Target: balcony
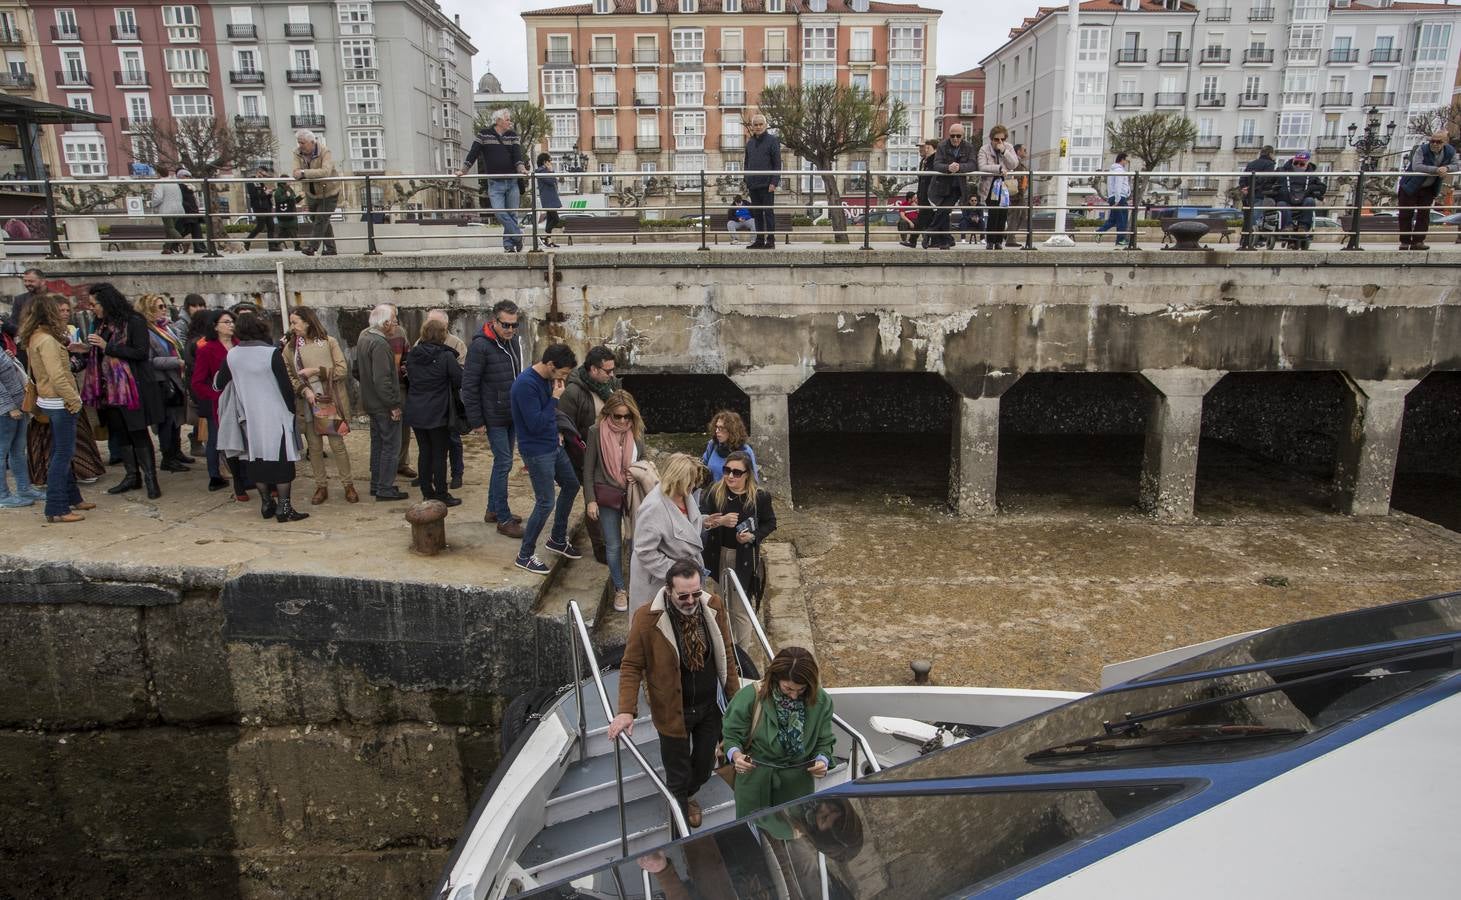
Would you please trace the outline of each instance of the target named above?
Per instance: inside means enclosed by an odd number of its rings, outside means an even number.
[[[1343,48],[1336,48],[1328,51],[1327,58],[1328,63],[1332,65],[1341,64],[1354,64],[1358,62],[1359,54],[1359,49]]]
[[[347,127],[380,127],[383,123],[383,116],[378,113],[352,113],[347,115]]]
[[[637,134],[635,138],[635,147],[636,151],[659,151],[661,148],[661,136],[657,134]]]
[[[1326,92],[1321,94],[1320,103],[1321,107],[1348,107],[1353,105],[1354,92]]]
[[[80,42],[82,33],[79,26],[71,29],[63,30],[57,26],[53,25],[49,27],[51,36],[54,42]]]
[[[687,151],[693,151],[697,152],[705,150],[705,133],[680,133],[675,135],[675,149],[682,152]]]
[[[1140,108],[1144,102],[1144,93],[1117,93],[1114,97],[1113,107],[1118,108]]]
[[[594,91],[591,95],[591,105],[595,107],[616,107],[618,104],[618,91]]]
[[[658,64],[659,60],[659,54],[657,49],[653,48],[636,48],[633,52],[633,60],[635,65],[639,66],[650,65],[650,66]]]
[[[1198,152],[1214,152],[1220,149],[1222,144],[1222,139],[1220,136],[1200,135],[1193,140],[1192,149]]]
[[[1158,60],[1159,64],[1185,64],[1189,62],[1191,57],[1191,50],[1184,48],[1164,48],[1159,51],[1159,56]]]
[[[1205,17],[1205,21],[1212,22],[1229,22],[1231,19],[1231,8],[1227,7],[1221,8],[1209,8],[1206,12]]]
[[[1221,47],[1206,47],[1201,51],[1199,62],[1202,65],[1226,65],[1231,62],[1232,52],[1230,49]]]
[[[634,95],[634,107],[658,107],[660,104],[660,93],[657,91],[636,91]]]
[[[762,63],[768,65],[788,65],[790,53],[788,49],[784,48],[767,48],[762,50]]]
[[[245,40],[252,41],[257,39],[257,27],[253,24],[226,24],[226,37],[231,40]]]
[[[721,65],[744,65],[746,61],[746,51],[742,48],[726,48],[717,50],[717,58]]]
[[[284,35],[287,39],[300,40],[312,40],[314,37],[314,29],[312,23],[297,23],[291,22],[284,25]]]
[[[1205,108],[1224,108],[1226,104],[1226,92],[1221,93],[1199,94],[1195,99],[1195,106],[1200,109]]]
[[[142,87],[150,85],[150,76],[147,71],[125,70],[113,71],[113,77],[114,85],[120,87]]]
[[[1234,147],[1235,151],[1248,150],[1260,150],[1265,144],[1265,140],[1264,136],[1258,135],[1244,135],[1240,134],[1235,138]]]
[[[1255,7],[1250,9],[1247,18],[1249,22],[1270,22],[1274,20],[1275,14],[1273,7]]]
[[[1289,65],[1315,65],[1319,63],[1321,51],[1317,48],[1291,48],[1286,51],[1286,60]]]
[[[374,67],[347,66],[342,71],[344,82],[372,82],[379,81],[379,70]]]
[[[1199,176],[1193,178],[1188,181],[1186,186],[1188,195],[1212,195],[1217,193],[1217,182],[1214,178],[1203,176]]]
[[[0,46],[23,46],[25,42],[23,31],[17,28],[10,29],[0,29]]]
[[[265,77],[264,72],[256,70],[231,70],[229,75],[231,84],[238,85],[261,85],[265,84]]]
[[[1369,59],[1371,65],[1380,64],[1397,64],[1401,62],[1402,58],[1402,51],[1397,48],[1381,48],[1371,51]]]
[[[307,114],[301,115],[297,114],[290,117],[292,129],[307,128],[313,130],[323,130],[326,125],[326,121],[325,116],[318,114]]]
[[[873,64],[876,60],[876,51],[872,48],[850,48],[848,51],[848,64]]]
[[[288,84],[320,84],[322,81],[321,72],[317,69],[289,69],[286,73],[286,80]]]
[[[736,152],[745,151],[746,137],[744,133],[733,133],[731,134],[722,134],[720,140],[720,147],[721,151]]]
[[[1185,107],[1187,96],[1186,92],[1159,92],[1154,95],[1154,104],[1156,108],[1171,107]]]
[[[1248,48],[1243,54],[1242,61],[1244,65],[1265,64],[1271,64],[1274,59],[1274,50],[1269,48]]]
[[[612,49],[594,49],[590,51],[590,64],[596,66],[611,66],[617,64],[618,57],[617,50]]]
[[[90,72],[84,71],[67,70],[54,72],[55,82],[58,86],[88,87],[92,85],[92,77]]]
[[[0,72],[0,88],[5,88],[13,90],[34,90],[36,86],[35,78],[32,74],[23,72],[22,73]]]
[[[1368,92],[1363,95],[1363,106],[1389,107],[1394,106],[1395,96],[1395,92]]]
[[[139,116],[135,117],[123,117],[120,121],[120,127],[123,132],[134,132],[143,129],[150,125],[153,120],[151,116]]]
[[[1269,97],[1268,93],[1264,92],[1262,93],[1247,93],[1239,95],[1237,104],[1238,108],[1263,108],[1268,105]]]
[[[125,30],[120,29],[115,24],[110,27],[110,34],[112,42],[141,42],[141,37],[139,29],[135,27]]]
[[[1148,55],[1145,48],[1128,48],[1118,49],[1116,60],[1117,64],[1146,64]]]
[[[619,150],[620,142],[618,135],[595,135],[593,139],[593,148],[595,152],[616,152]]]
[[[235,127],[240,129],[249,130],[267,130],[270,126],[270,120],[268,116],[258,115],[236,115],[234,118]]]
[[[1348,146],[1347,139],[1341,135],[1323,135],[1316,139],[1316,152],[1323,154],[1336,154],[1341,152]]]
[[[572,66],[574,63],[574,55],[572,50],[556,50],[550,49],[544,51],[544,65],[551,66]]]
[[[742,91],[721,91],[717,96],[719,106],[724,107],[744,107],[746,104],[746,92]]]

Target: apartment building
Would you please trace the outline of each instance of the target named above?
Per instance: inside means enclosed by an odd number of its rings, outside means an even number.
[[[940,12],[911,4],[853,0],[595,0],[589,3],[524,13],[529,51],[529,90],[534,102],[544,105],[553,126],[548,148],[568,168],[580,166],[587,172],[737,170],[743,162],[747,120],[755,113],[759,93],[769,85],[838,82],[892,95],[909,107],[909,127],[871,153],[839,163],[850,169],[916,169],[918,140],[933,132],[936,32]],[[788,155],[783,164],[790,169],[799,164]]]
[[[947,136],[949,128],[956,124],[962,124],[967,135],[982,136],[984,132],[985,74],[983,68],[977,67],[954,75],[941,75],[936,78],[935,87],[934,137],[941,139]]]
[[[56,135],[64,177],[125,175],[138,149],[137,125],[155,117],[218,116],[244,127],[271,128],[279,146],[277,160],[257,160],[286,168],[295,130],[306,126],[324,135],[343,171],[355,173],[446,172],[459,161],[471,121],[470,59],[475,50],[460,27],[429,0],[374,0],[299,2],[256,0],[247,3],[81,2],[74,0],[31,0],[44,72],[54,102],[109,115],[110,125],[68,127]]]
[[[1364,127],[1368,109],[1398,125],[1391,150],[1400,152],[1415,140],[1406,134],[1410,116],[1448,104],[1457,73],[1456,33],[1461,7],[1437,3],[1343,0],[1091,0],[1080,7],[1070,154],[1074,171],[1103,170],[1115,148],[1106,147],[1105,122],[1153,109],[1184,115],[1197,124],[1198,138],[1171,170],[1237,170],[1265,144],[1273,144],[1281,155],[1310,148],[1321,168],[1354,168],[1357,163],[1347,141],[1348,126]],[[1005,123],[1016,141],[1030,144],[1037,166],[1056,168],[1066,72],[1066,11],[1046,8],[1011,31],[1009,40],[982,62],[987,74],[986,121]],[[1192,195],[1219,194],[1230,181],[1216,178],[1185,184],[1181,191]]]
[[[28,4],[17,0],[0,0],[0,51],[4,58],[4,68],[0,70],[0,92],[43,102],[50,102],[51,98],[40,49],[34,16]],[[57,171],[56,147],[52,142],[36,140],[36,147],[42,155],[38,162],[50,171]],[[24,170],[21,151],[17,149],[5,152],[5,162],[0,164],[0,175]]]

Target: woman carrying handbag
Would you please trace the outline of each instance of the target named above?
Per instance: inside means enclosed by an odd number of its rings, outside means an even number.
[[[644,456],[644,423],[636,402],[627,391],[619,390],[610,394],[602,406],[597,423],[590,427],[586,440],[583,483],[588,517],[599,522],[603,531],[607,562],[614,591],[613,606],[616,611],[627,612],[629,602],[623,570],[623,528],[628,489],[633,481],[630,467]]]
[[[319,506],[329,498],[323,446],[326,437],[348,503],[359,503],[359,495],[353,483],[351,463],[343,436],[349,433],[348,421],[350,413],[346,388],[347,364],[337,341],[326,332],[317,315],[311,308],[301,306],[293,309],[288,317],[290,327],[283,353],[290,380],[296,395],[302,402],[297,404],[296,429],[304,436],[316,485],[310,504]]]

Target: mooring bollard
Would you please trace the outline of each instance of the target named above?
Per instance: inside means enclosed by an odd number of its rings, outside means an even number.
[[[910,667],[913,672],[915,684],[923,685],[928,683],[932,665],[931,661],[918,659],[910,662]]]
[[[444,521],[448,512],[446,504],[437,500],[427,500],[414,505],[406,512],[405,516],[412,529],[411,551],[421,555],[432,556],[440,554],[447,546]]]

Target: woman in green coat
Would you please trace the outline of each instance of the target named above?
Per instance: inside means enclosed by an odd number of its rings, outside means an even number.
[[[734,788],[737,818],[813,793],[814,778],[825,777],[833,756],[834,738],[832,728],[833,703],[821,687],[818,666],[811,653],[802,647],[785,647],[773,658],[761,682],[741,688],[726,710],[722,734],[727,757],[736,772]],[[774,837],[788,841],[793,835],[788,823],[769,817],[756,823]]]

